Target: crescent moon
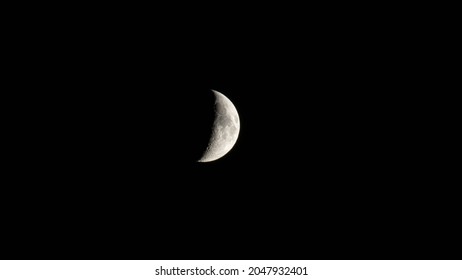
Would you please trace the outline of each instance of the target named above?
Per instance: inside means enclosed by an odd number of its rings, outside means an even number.
[[[215,105],[214,103],[215,116],[212,129],[212,133],[207,148],[198,162],[208,162],[216,160],[224,156],[232,149],[236,142],[240,131],[240,119],[237,110],[232,102],[224,95],[218,91],[212,90],[215,96]]]

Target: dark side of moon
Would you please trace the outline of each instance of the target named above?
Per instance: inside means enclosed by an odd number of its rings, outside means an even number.
[[[236,108],[229,98],[219,92],[208,89],[195,91],[190,94],[183,96],[172,103],[164,104],[170,106],[172,110],[166,110],[168,114],[165,119],[161,120],[163,133],[161,133],[166,151],[172,151],[168,153],[163,152],[159,154],[167,161],[180,162],[210,162],[221,159],[231,150],[237,141],[240,129],[240,119]]]

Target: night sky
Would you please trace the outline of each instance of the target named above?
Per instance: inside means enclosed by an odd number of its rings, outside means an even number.
[[[421,110],[427,96],[413,91],[409,81],[419,80],[407,72],[409,62],[401,59],[400,51],[389,47],[373,35],[380,31],[379,27],[359,29],[336,23],[299,24],[294,16],[293,21],[236,27],[222,18],[212,30],[198,26],[122,30],[87,28],[88,32],[76,33],[81,27],[64,27],[33,37],[34,52],[21,51],[20,67],[15,70],[24,77],[17,80],[10,107],[12,156],[7,169],[15,183],[2,198],[7,200],[5,228],[13,246],[5,250],[7,258],[94,259],[179,259],[197,258],[278,259],[375,259],[438,258],[430,250],[438,252],[448,245],[444,240],[422,243],[436,227],[450,236],[453,225],[435,216],[429,198],[439,200],[441,193],[422,191],[422,182],[442,186],[441,171],[434,166],[433,151],[421,152],[427,145],[423,127],[428,124]],[[221,92],[233,102],[239,113],[242,128],[237,143],[225,157],[210,163],[195,163],[207,143],[212,107],[210,88]]]

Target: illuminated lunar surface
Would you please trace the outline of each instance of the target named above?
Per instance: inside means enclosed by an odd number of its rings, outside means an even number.
[[[215,97],[215,102],[214,106],[215,114],[211,137],[207,147],[204,153],[198,162],[208,162],[216,160],[222,157],[230,151],[236,143],[240,129],[240,121],[238,113],[232,102],[225,96],[219,92],[213,90]]]

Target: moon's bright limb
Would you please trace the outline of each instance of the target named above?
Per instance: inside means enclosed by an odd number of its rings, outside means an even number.
[[[198,162],[208,162],[216,160],[222,157],[230,151],[236,143],[240,129],[240,121],[238,113],[232,102],[225,96],[217,91],[213,90],[215,97],[215,119],[213,124],[212,133],[209,143],[204,153]]]

